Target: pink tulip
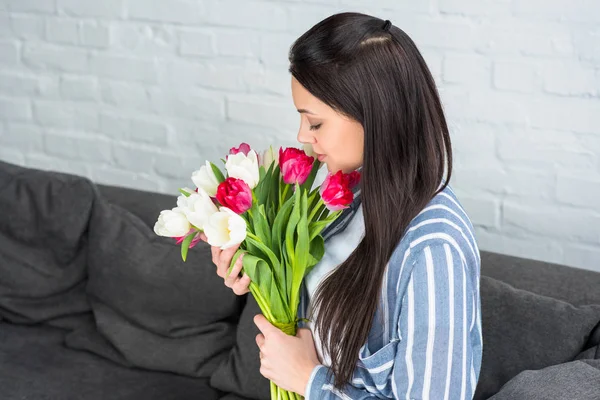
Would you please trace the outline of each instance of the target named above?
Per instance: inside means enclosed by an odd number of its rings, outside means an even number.
[[[230,177],[228,178],[218,186],[216,195],[217,199],[221,205],[230,209],[237,214],[242,214],[252,207],[252,192],[247,183],[243,180]]]
[[[354,171],[348,174],[344,174],[341,170],[334,174],[328,174],[320,188],[320,194],[327,208],[332,211],[336,211],[347,208],[352,202],[354,198],[354,195],[351,189],[360,182],[360,174],[358,171]]]
[[[302,185],[306,180],[310,174],[313,167],[314,157],[308,156],[303,150],[295,148],[286,148],[285,152],[283,148],[279,148],[279,164],[283,178],[283,181],[287,184],[298,184]]]
[[[238,148],[232,147],[230,150],[229,154],[232,155],[240,153],[240,152],[247,156],[249,152],[251,149],[250,145],[244,142],[243,144],[242,142]]]
[[[175,237],[177,245],[181,244],[185,239],[188,236],[194,232],[198,232],[197,230],[192,228],[186,235],[179,237]],[[197,235],[192,240],[190,244],[189,248],[193,248],[201,239],[199,234],[195,234]]]

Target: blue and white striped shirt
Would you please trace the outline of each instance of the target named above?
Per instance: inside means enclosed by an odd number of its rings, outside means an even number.
[[[307,400],[343,398],[355,400],[381,398],[404,399],[472,399],[479,376],[482,356],[482,339],[479,283],[480,275],[480,258],[472,224],[451,188],[447,186],[441,193],[437,194],[413,220],[392,255],[384,275],[381,300],[367,341],[360,349],[356,368],[353,374],[351,385],[346,385],[341,392],[333,387],[333,374],[328,366],[320,365],[315,367],[307,384],[305,396]],[[346,227],[360,204],[360,192],[354,203],[335,221],[322,232],[326,241]],[[298,313],[299,318],[305,318],[310,298],[303,282]],[[299,323],[299,327],[309,327],[303,323]]]

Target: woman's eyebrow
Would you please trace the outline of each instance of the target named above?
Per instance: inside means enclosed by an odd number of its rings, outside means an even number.
[[[316,115],[316,114],[308,110],[304,109],[298,109],[297,111],[300,113],[307,113],[312,115]]]

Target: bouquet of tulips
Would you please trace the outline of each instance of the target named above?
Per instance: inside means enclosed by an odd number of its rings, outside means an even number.
[[[243,259],[243,270],[251,280],[249,289],[267,320],[287,334],[296,336],[297,316],[301,282],[324,255],[324,241],[320,233],[326,226],[337,218],[343,209],[348,207],[353,200],[352,187],[359,183],[360,175],[357,171],[345,175],[342,171],[328,175],[320,186],[312,188],[321,163],[314,157],[310,147],[279,149],[278,154],[271,147],[259,155],[245,142],[237,148],[232,148],[224,161],[226,174],[209,161],[191,176],[197,189],[183,188],[177,200],[177,207],[161,212],[154,228],[155,234],[175,238],[181,246],[182,259],[186,260],[188,249],[194,247],[200,239],[200,231],[205,233],[208,244],[224,249],[240,244],[231,262],[229,274],[241,253],[246,253]],[[271,399],[299,399],[303,396],[279,388],[271,381]]]

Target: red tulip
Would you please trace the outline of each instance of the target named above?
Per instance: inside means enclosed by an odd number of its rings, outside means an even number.
[[[216,197],[221,205],[230,209],[237,214],[242,214],[252,207],[252,192],[249,186],[243,180],[230,177],[220,184],[217,189]]]
[[[341,170],[334,174],[328,174],[322,185],[320,187],[320,194],[327,208],[332,211],[336,211],[347,208],[353,202],[354,195],[351,189],[360,182],[360,174],[358,171],[354,171],[348,174],[344,174]]]
[[[287,184],[298,184],[302,185],[306,180],[310,174],[313,167],[314,157],[308,156],[303,150],[295,148],[286,148],[285,152],[283,148],[279,148],[279,164],[283,178],[283,181]]]

